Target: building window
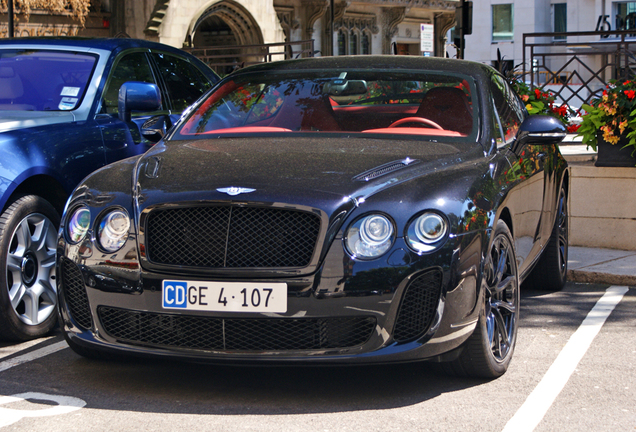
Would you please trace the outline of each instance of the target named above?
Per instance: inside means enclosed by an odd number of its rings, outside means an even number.
[[[361,54],[366,55],[371,54],[370,42],[369,35],[365,32],[366,33],[362,33],[361,40]]]
[[[492,41],[513,41],[513,4],[501,4],[499,5],[492,5]]]
[[[636,28],[636,2],[614,2],[615,22],[615,30],[630,30]]]
[[[337,41],[338,47],[338,55],[341,56],[346,55],[346,38],[345,34],[341,29],[338,33],[338,37]]]
[[[349,55],[357,55],[358,53],[358,36],[352,30],[349,36]]]
[[[553,21],[553,31],[557,33],[562,33],[567,32],[567,3],[557,3],[552,5]],[[562,39],[560,40],[566,39],[566,36],[556,36],[553,38],[557,40]]]

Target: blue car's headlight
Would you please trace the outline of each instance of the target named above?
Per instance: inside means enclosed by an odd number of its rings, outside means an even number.
[[[123,246],[128,236],[130,225],[130,218],[124,210],[120,209],[111,210],[102,217],[97,230],[97,237],[100,244],[103,249],[108,252],[115,252]]]
[[[448,231],[448,224],[445,218],[439,214],[434,212],[426,212],[416,218],[409,224],[407,232],[407,241],[410,246],[417,251],[422,252],[430,251],[437,248],[445,237]]]
[[[394,239],[394,231],[393,224],[386,216],[379,214],[372,214],[359,219],[351,225],[347,231],[346,238],[346,246],[350,253],[356,257],[366,259],[375,258],[382,255],[390,249]]]
[[[83,206],[78,207],[72,212],[67,225],[67,232],[69,243],[76,244],[83,240],[90,226],[90,210]]]

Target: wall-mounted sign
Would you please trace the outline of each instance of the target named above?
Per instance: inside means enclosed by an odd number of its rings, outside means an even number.
[[[420,28],[421,32],[420,34],[421,50],[423,52],[427,52],[434,53],[434,36],[435,38],[434,29],[434,24],[420,24]]]

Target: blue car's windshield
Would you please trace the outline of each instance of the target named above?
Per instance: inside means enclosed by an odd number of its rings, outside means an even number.
[[[62,111],[73,110],[80,105],[97,60],[97,56],[90,54],[61,51],[45,50],[31,50],[1,49],[0,54],[0,110],[35,111]]]

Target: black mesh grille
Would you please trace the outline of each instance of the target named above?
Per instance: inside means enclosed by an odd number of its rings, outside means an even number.
[[[153,211],[149,214],[147,228],[147,246],[149,261],[160,264],[213,268],[296,267],[305,267],[310,263],[319,233],[321,219],[315,214],[295,210],[255,207],[203,206],[198,207],[159,209]]]
[[[423,335],[430,327],[435,314],[439,299],[442,279],[442,272],[435,270],[423,274],[412,280],[405,290],[398,314],[394,331],[394,337],[396,341],[401,342],[415,339]]]
[[[316,350],[330,348],[345,348],[361,345],[369,339],[376,325],[376,319],[371,317],[317,318],[285,318],[229,319],[176,315],[133,311],[101,306],[98,311],[101,322],[107,334],[119,340],[135,344],[143,344],[170,347],[206,350],[249,351]]]
[[[63,257],[61,261],[62,282],[65,298],[70,314],[77,324],[85,329],[90,329],[92,326],[92,319],[90,311],[89,304],[82,275],[78,267],[71,261]]]

